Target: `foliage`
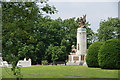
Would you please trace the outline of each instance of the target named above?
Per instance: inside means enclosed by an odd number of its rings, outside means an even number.
[[[108,19],[106,22],[105,20],[100,23],[100,28],[98,30],[98,37],[99,41],[105,41],[109,39],[116,38],[120,38],[120,20],[117,18],[108,18]]]
[[[44,12],[52,14],[53,13],[54,13],[55,8],[53,8],[47,4],[42,6],[42,8],[39,8],[36,4],[35,2],[3,2],[2,5],[2,10],[3,14],[2,17],[3,24],[2,35],[2,42],[3,40],[2,47],[3,59],[7,61],[11,64],[12,64],[12,68],[13,74],[17,76],[19,73],[17,65],[16,67],[18,60],[25,58],[24,57],[30,58],[33,60],[33,64],[37,59],[37,55],[38,47],[40,47],[40,43],[41,44],[43,43],[41,42],[35,38],[36,28],[38,22],[38,18],[41,18],[42,16],[42,11],[46,11]],[[44,9],[48,8],[47,9],[47,10]],[[43,2],[44,4],[44,1]]]
[[[98,54],[99,50],[103,43],[101,42],[95,42],[89,46],[86,58],[86,60],[88,67],[99,67],[98,60]]]
[[[51,8],[50,6],[42,6],[41,10],[36,4],[37,3],[31,2],[3,2],[2,4],[3,10],[2,8],[3,16],[2,14],[3,22],[3,29],[2,31],[3,35],[2,39],[3,37],[3,58],[7,60],[8,61],[11,59],[9,58],[14,59],[13,57],[15,56],[19,59],[16,59],[17,62],[20,58],[23,59],[24,57],[28,57],[32,58],[33,62],[37,61],[36,60],[36,56],[32,56],[36,54],[37,54],[38,48],[39,47],[41,46],[39,45],[44,43],[40,42],[39,41],[39,40],[34,37],[36,37],[35,35],[37,34],[32,34],[37,32],[36,27],[38,22],[38,18],[39,18],[43,17],[40,15],[42,14],[41,11],[46,11],[42,8],[47,8],[49,7],[49,10]],[[47,12],[51,13],[50,10],[47,11]],[[52,8],[51,11],[53,10]],[[8,57],[5,56],[10,56]],[[7,59],[8,58],[10,59]]]
[[[3,48],[2,50],[3,54],[3,59],[9,61],[11,64],[11,61],[15,61],[16,65],[19,59],[24,59],[24,57],[33,59],[32,60],[32,64],[36,64],[45,59],[47,59],[49,63],[50,62],[51,62],[52,57],[55,57],[56,54],[50,57],[51,58],[47,57],[46,58],[43,56],[47,56],[46,53],[47,55],[46,51],[50,45],[56,46],[58,46],[54,48],[60,49],[56,48],[59,47],[62,52],[62,56],[61,57],[55,60],[65,61],[67,58],[67,56],[71,50],[71,45],[76,45],[76,33],[79,21],[79,18],[76,19],[75,17],[73,18],[63,20],[60,18],[53,20],[48,16],[44,16],[43,18],[43,12],[49,13],[52,14],[56,12],[57,11],[54,6],[49,6],[46,1],[43,0],[43,2],[41,2],[41,6],[38,7],[35,2],[21,2],[17,3],[11,2],[3,2],[2,4],[3,10],[2,8],[3,16],[2,14],[3,26],[3,31],[2,29],[3,37],[2,35],[3,44],[2,42]],[[88,38],[88,47],[93,41],[93,37],[92,37],[94,34],[91,28],[87,28]],[[14,60],[14,57],[16,57],[16,60]],[[88,23],[85,24],[88,25]]]
[[[53,20],[48,17],[45,17],[42,21],[40,20],[39,26],[42,26],[38,28],[39,30],[40,31],[36,33],[39,35],[36,35],[36,38],[39,38],[41,42],[42,41],[45,44],[46,48],[45,46],[44,51],[42,51],[42,53],[46,52],[46,50],[50,44],[54,45],[55,46],[63,46],[65,47],[64,50],[65,48],[63,56],[64,57],[66,58],[62,58],[62,57],[57,60],[60,60],[65,61],[67,58],[67,56],[71,50],[71,45],[76,44],[76,34],[78,23],[78,21],[74,18],[67,19],[63,20],[60,18]],[[92,30],[90,29],[92,28],[86,28],[90,31],[87,32],[93,35],[88,35],[90,36],[88,38],[91,43],[93,39],[91,36],[94,35],[93,34]],[[44,58],[48,60],[48,62],[51,62],[51,58],[50,57],[46,58]],[[48,53],[45,53],[45,56],[47,56],[46,54]],[[88,44],[92,44],[90,43],[88,42]]]
[[[96,37],[94,32],[93,32],[91,28],[87,27],[86,29],[87,37],[87,48],[94,42],[97,40],[95,39]]]
[[[101,47],[99,52],[98,57],[99,64],[101,68],[115,69],[120,69],[120,63],[119,65],[120,61],[120,40],[118,39],[109,39],[111,40],[107,40]]]
[[[64,50],[66,50],[66,47],[64,46],[53,46],[51,43],[50,46],[49,45],[46,51],[45,58],[49,60],[50,62],[50,60],[54,62],[55,61],[61,59],[61,58],[65,58],[64,54]],[[66,59],[62,59],[64,60]]]
[[[14,67],[16,68],[13,67],[12,69],[13,73],[16,77],[17,80],[21,80],[23,76],[21,73],[21,71],[20,67]]]
[[[46,60],[42,60],[42,65],[47,65],[48,63],[48,61]]]

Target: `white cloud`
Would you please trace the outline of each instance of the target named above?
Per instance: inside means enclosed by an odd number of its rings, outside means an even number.
[[[120,0],[49,0],[49,2],[119,2]]]

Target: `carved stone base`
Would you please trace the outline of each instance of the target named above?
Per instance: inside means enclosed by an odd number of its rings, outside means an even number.
[[[83,55],[69,55],[69,59],[67,65],[82,65],[86,62],[85,61],[83,57]],[[85,56],[84,55],[84,57],[85,57]]]

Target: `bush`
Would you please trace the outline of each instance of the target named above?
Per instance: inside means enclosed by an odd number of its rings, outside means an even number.
[[[43,60],[42,63],[42,65],[48,65],[48,61],[47,60]]]
[[[102,44],[102,42],[95,42],[89,46],[86,58],[86,60],[88,67],[99,67],[98,60],[98,52]]]
[[[120,40],[118,39],[109,39],[111,40],[107,40],[101,47],[99,51],[98,58],[99,64],[101,68],[112,69],[120,69]]]

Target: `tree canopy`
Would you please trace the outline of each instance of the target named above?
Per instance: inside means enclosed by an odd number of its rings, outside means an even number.
[[[101,68],[114,69],[120,69],[120,63],[119,65],[120,61],[120,40],[118,39],[110,39],[106,41],[101,47],[98,54],[98,59],[99,65]]]
[[[98,58],[98,56],[99,50],[103,43],[101,42],[95,42],[89,46],[87,53],[86,60],[88,67],[99,67]]]
[[[42,11],[44,11],[51,14],[55,12],[54,9],[56,9],[52,7],[47,4],[44,6],[43,4],[42,8],[39,8],[36,4],[35,2],[3,2],[2,5],[2,14],[3,12],[2,18],[3,24],[2,37],[3,45],[2,43],[3,48],[2,50],[3,54],[3,58],[8,61],[11,62],[9,58],[14,59],[15,56],[16,58],[16,62],[24,57],[29,57],[33,59],[33,62],[36,61],[37,56],[32,56],[36,54],[37,54],[37,50],[40,44],[42,44],[42,42],[40,42],[38,43],[39,40],[36,38],[35,33],[37,33],[38,29],[36,28],[40,27],[37,25],[39,21],[39,19],[42,19]],[[44,10],[47,8],[48,8],[48,10]]]
[[[43,16],[43,12],[45,12],[48,14],[52,14],[56,12],[57,11],[55,7],[54,6],[50,6],[45,2],[41,3],[41,4],[45,3],[45,5],[41,5],[41,7],[40,7],[34,2],[3,2],[2,5],[2,13],[3,11],[2,19],[3,23],[2,38],[3,43],[1,44],[3,45],[2,47],[3,59],[6,60],[11,63],[14,59],[15,56],[16,58],[15,64],[17,64],[18,60],[23,59],[24,57],[33,59],[32,60],[32,64],[40,64],[42,60],[47,59],[50,63],[50,61],[59,60],[64,61],[68,58],[65,57],[70,53],[71,49],[71,45],[76,45],[76,33],[78,25],[79,19],[79,18],[76,19],[75,17],[73,18],[63,20],[60,18],[54,20],[52,19],[48,16]],[[94,32],[90,29],[92,28],[87,28],[88,38],[88,46],[93,42],[93,38]],[[62,56],[54,58],[54,56],[59,55],[61,54]],[[45,54],[50,54],[51,56],[50,60],[48,56],[48,55]],[[58,52],[55,54],[56,53],[52,53],[57,51],[56,49],[58,49]],[[53,51],[49,51],[52,49],[50,48],[53,48]],[[52,47],[49,47],[51,46],[52,44]]]
[[[105,20],[100,23],[100,28],[98,30],[98,40],[101,41],[105,41],[109,39],[116,38],[120,38],[120,20],[117,18],[108,18],[108,20]]]

